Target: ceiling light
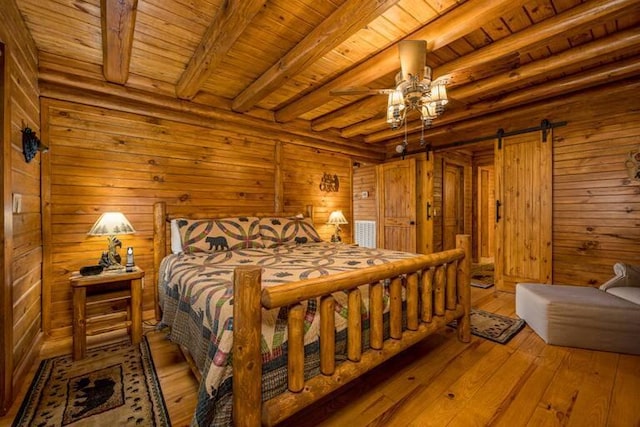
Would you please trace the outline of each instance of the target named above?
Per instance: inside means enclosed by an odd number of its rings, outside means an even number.
[[[423,76],[408,74],[408,79],[404,79],[401,71],[396,76],[396,86],[395,90],[391,91],[388,96],[387,115],[387,122],[393,130],[398,129],[405,121],[407,112],[411,110],[419,111],[424,126],[428,128],[432,125],[432,120],[440,115],[444,112],[444,107],[448,102],[446,90],[446,81],[439,79],[431,82],[431,67],[425,66]]]

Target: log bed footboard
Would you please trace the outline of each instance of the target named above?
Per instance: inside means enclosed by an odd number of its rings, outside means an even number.
[[[470,236],[458,235],[456,249],[354,271],[261,289],[261,269],[257,267],[236,267],[234,281],[233,406],[234,426],[274,425],[375,367],[448,324],[454,319],[458,320],[458,338],[464,342],[470,342]],[[261,399],[261,308],[269,309],[289,306],[288,331],[288,391],[265,402]],[[321,329],[320,334],[320,366],[321,374],[305,381],[304,374],[303,309],[299,303],[312,298],[320,298]],[[336,366],[335,357],[335,334],[332,293],[345,290],[348,294],[348,313],[357,313],[347,317],[347,360]],[[370,349],[362,352],[361,339],[360,292],[357,287],[369,285],[370,315]],[[383,342],[383,282],[389,283],[390,310],[390,337]],[[401,297],[404,286],[406,297],[405,314]],[[406,315],[406,329],[403,330],[402,317]],[[332,315],[323,317],[324,312]]]
[[[358,377],[457,319],[459,341],[470,342],[470,235],[457,235],[455,249],[333,275],[265,288],[261,287],[261,269],[257,267],[237,267],[234,274],[233,341],[233,421],[235,426],[274,425]],[[288,391],[264,402],[261,395],[262,371],[261,338],[262,308],[269,309],[288,306]],[[320,298],[320,374],[305,381],[304,374],[304,312],[300,303],[313,298]],[[347,360],[337,364],[335,357],[335,304],[332,293],[341,291],[348,293],[347,334]],[[166,203],[160,202],[154,205],[154,266],[157,273],[168,248]],[[369,349],[362,350],[361,286],[369,286]],[[383,313],[384,286],[389,287],[389,338],[384,340]],[[156,318],[161,318],[157,286],[154,286]],[[404,289],[405,303],[401,300]]]

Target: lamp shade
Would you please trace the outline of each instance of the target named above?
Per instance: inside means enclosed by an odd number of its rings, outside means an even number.
[[[342,212],[342,211],[339,210],[331,212],[327,224],[339,225],[342,224],[348,224],[348,222]]]
[[[93,236],[129,234],[135,233],[135,230],[125,216],[119,212],[104,212],[99,218],[87,234]]]

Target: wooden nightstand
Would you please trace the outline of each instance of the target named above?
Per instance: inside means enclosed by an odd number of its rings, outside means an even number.
[[[145,274],[142,269],[135,267],[133,272],[126,272],[122,270],[118,272],[108,271],[94,276],[82,276],[76,272],[70,278],[70,282],[73,292],[73,359],[78,360],[84,358],[86,353],[87,318],[86,314],[87,305],[120,300],[127,300],[129,304],[129,314],[126,322],[108,328],[113,329],[118,326],[127,327],[130,332],[132,344],[135,345],[140,343],[142,339],[142,280]],[[128,284],[128,289],[122,290]]]

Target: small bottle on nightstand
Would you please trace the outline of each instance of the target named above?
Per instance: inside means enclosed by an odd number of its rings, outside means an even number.
[[[128,246],[127,251],[126,272],[130,272],[134,271],[134,267],[135,265],[134,260],[134,256],[133,247],[129,247]]]

